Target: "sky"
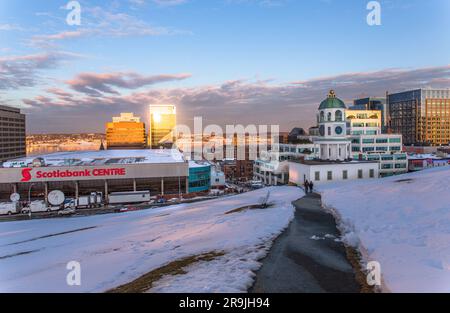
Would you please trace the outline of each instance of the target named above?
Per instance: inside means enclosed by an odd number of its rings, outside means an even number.
[[[20,107],[27,115],[27,133],[55,133],[104,132],[105,123],[121,112],[133,112],[148,120],[148,105],[154,103],[171,103],[178,107],[178,123],[190,125],[195,116],[202,116],[204,124],[277,124],[284,132],[296,126],[307,128],[313,126],[318,105],[326,96],[329,89],[335,89],[338,96],[347,103],[360,96],[381,96],[387,93],[422,87],[450,88],[450,0],[380,0],[381,25],[371,26],[367,23],[368,8],[366,0],[118,0],[104,1],[80,0],[81,25],[68,25],[66,19],[71,10],[66,9],[69,0],[30,1],[26,0],[0,0],[0,104]]]

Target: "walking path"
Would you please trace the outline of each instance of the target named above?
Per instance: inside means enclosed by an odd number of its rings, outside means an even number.
[[[346,251],[342,242],[334,240],[340,236],[335,223],[334,217],[321,208],[321,197],[317,194],[310,194],[294,203],[296,208],[295,217],[287,230],[277,239],[268,255],[263,261],[263,265],[257,274],[254,286],[249,291],[256,293],[295,293],[328,292],[358,293],[361,289],[355,278],[354,270],[346,258]]]

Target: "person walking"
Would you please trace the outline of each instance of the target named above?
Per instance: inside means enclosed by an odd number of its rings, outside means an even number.
[[[314,184],[312,180],[309,184],[310,193],[313,193],[314,191],[313,192]]]

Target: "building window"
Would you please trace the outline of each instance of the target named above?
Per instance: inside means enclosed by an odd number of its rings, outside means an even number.
[[[370,178],[374,178],[375,174],[374,176],[374,169],[370,169],[369,176],[370,174]]]
[[[391,143],[401,143],[401,138],[390,138],[389,141]]]
[[[331,181],[332,179],[332,171],[328,171],[327,174],[327,180]]]
[[[328,127],[328,135],[331,136],[331,127]]]
[[[343,179],[346,180],[348,179],[348,171],[347,170],[343,170]]]
[[[360,169],[358,171],[358,179],[362,179],[363,177],[363,171],[364,170]]]
[[[341,121],[343,120],[343,116],[342,111],[338,110],[337,112],[336,110],[335,116],[335,120],[337,121]]]
[[[332,121],[332,115],[330,111],[328,114],[328,121]]]
[[[315,173],[315,181],[320,181],[320,173],[321,172],[317,171]]]

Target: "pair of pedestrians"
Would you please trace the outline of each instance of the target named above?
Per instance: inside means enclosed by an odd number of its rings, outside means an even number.
[[[304,184],[305,193],[307,194],[309,193],[313,193],[314,187],[314,183],[311,181],[310,183],[307,179]]]

